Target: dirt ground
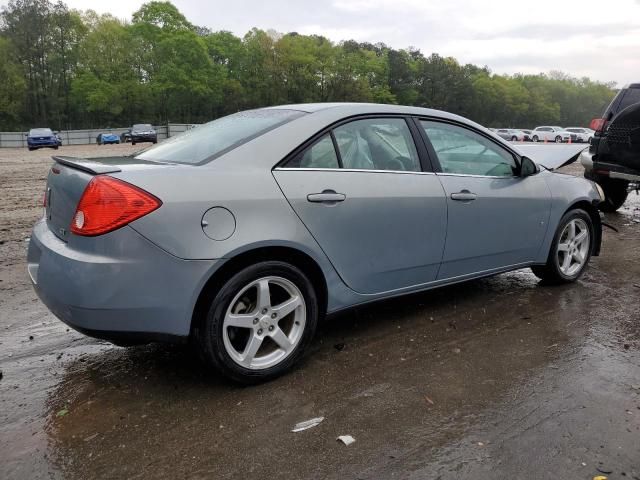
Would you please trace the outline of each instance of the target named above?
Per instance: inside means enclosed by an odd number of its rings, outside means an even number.
[[[0,150],[0,479],[73,478],[194,478],[237,479],[289,478],[370,479],[588,479],[604,474],[610,479],[640,479],[640,202],[634,193],[621,211],[605,219],[620,231],[605,230],[602,254],[577,284],[559,287],[542,287],[531,273],[524,270],[376,304],[333,317],[323,324],[304,363],[291,374],[263,386],[239,388],[204,370],[187,347],[151,346],[119,348],[69,330],[38,301],[28,280],[24,261],[32,223],[42,214],[41,202],[52,151]],[[92,156],[131,152],[133,146],[62,147],[57,154]],[[299,433],[290,433],[294,423],[320,416],[326,417],[319,426]],[[336,441],[336,436],[349,434],[357,441],[348,447]],[[569,171],[580,175],[581,166],[573,165]]]

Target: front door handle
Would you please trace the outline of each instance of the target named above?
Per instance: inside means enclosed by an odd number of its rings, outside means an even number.
[[[306,199],[310,202],[317,203],[322,203],[333,204],[344,201],[346,198],[346,194],[338,193],[333,190],[324,190],[323,192],[319,193],[308,194]]]
[[[454,200],[458,201],[469,202],[474,201],[477,197],[477,195],[465,189],[457,193],[452,193],[451,195],[451,199]]]

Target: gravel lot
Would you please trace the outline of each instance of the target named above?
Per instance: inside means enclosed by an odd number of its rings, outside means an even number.
[[[52,150],[0,149],[0,370],[0,478],[188,478],[473,479],[590,479],[603,473],[610,479],[640,479],[640,203],[635,193],[620,212],[605,219],[619,231],[606,230],[602,254],[575,286],[544,287],[526,270],[371,305],[329,319],[322,326],[305,362],[289,375],[268,384],[250,388],[235,387],[203,369],[187,347],[152,346],[122,348],[82,336],[63,325],[37,300],[26,275],[25,253],[31,226],[42,213],[41,203]],[[127,145],[62,147],[56,154],[78,156],[127,154],[140,148]],[[324,415],[321,425],[299,433],[289,432],[296,422]],[[348,447],[336,442],[337,435],[352,435],[357,441]],[[581,166],[572,165],[567,172],[581,175]]]

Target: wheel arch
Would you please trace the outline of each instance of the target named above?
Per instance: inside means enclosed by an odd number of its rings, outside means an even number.
[[[210,304],[219,288],[237,272],[250,265],[264,261],[282,261],[294,265],[307,275],[314,286],[318,297],[320,314],[321,318],[327,311],[328,299],[328,289],[325,274],[317,261],[308,254],[299,249],[288,246],[263,246],[250,249],[233,256],[213,272],[202,288],[195,303],[191,318],[190,335],[193,335],[194,330],[206,316]]]
[[[596,204],[586,200],[580,200],[571,204],[564,213],[563,215],[572,210],[581,209],[588,213],[592,221],[594,228],[594,234],[595,236],[592,251],[592,256],[598,256],[600,252],[602,237],[602,224],[599,211]]]

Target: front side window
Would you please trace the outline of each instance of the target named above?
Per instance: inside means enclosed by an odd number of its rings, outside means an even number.
[[[517,174],[517,164],[512,154],[495,143],[477,133],[462,127],[454,125],[429,121],[420,121],[421,125],[430,141],[435,151],[443,173],[489,176],[498,177],[511,177]]]
[[[420,171],[419,159],[413,139],[406,121],[400,118],[381,118],[377,119],[370,119],[356,120],[337,127],[333,131],[338,147],[342,161],[343,169],[357,169],[403,171]]]
[[[187,131],[177,136],[171,138],[137,155],[136,159],[165,162],[192,164],[201,164],[214,159],[269,131],[304,115],[302,111],[283,109],[261,109],[241,112],[218,119]]]

